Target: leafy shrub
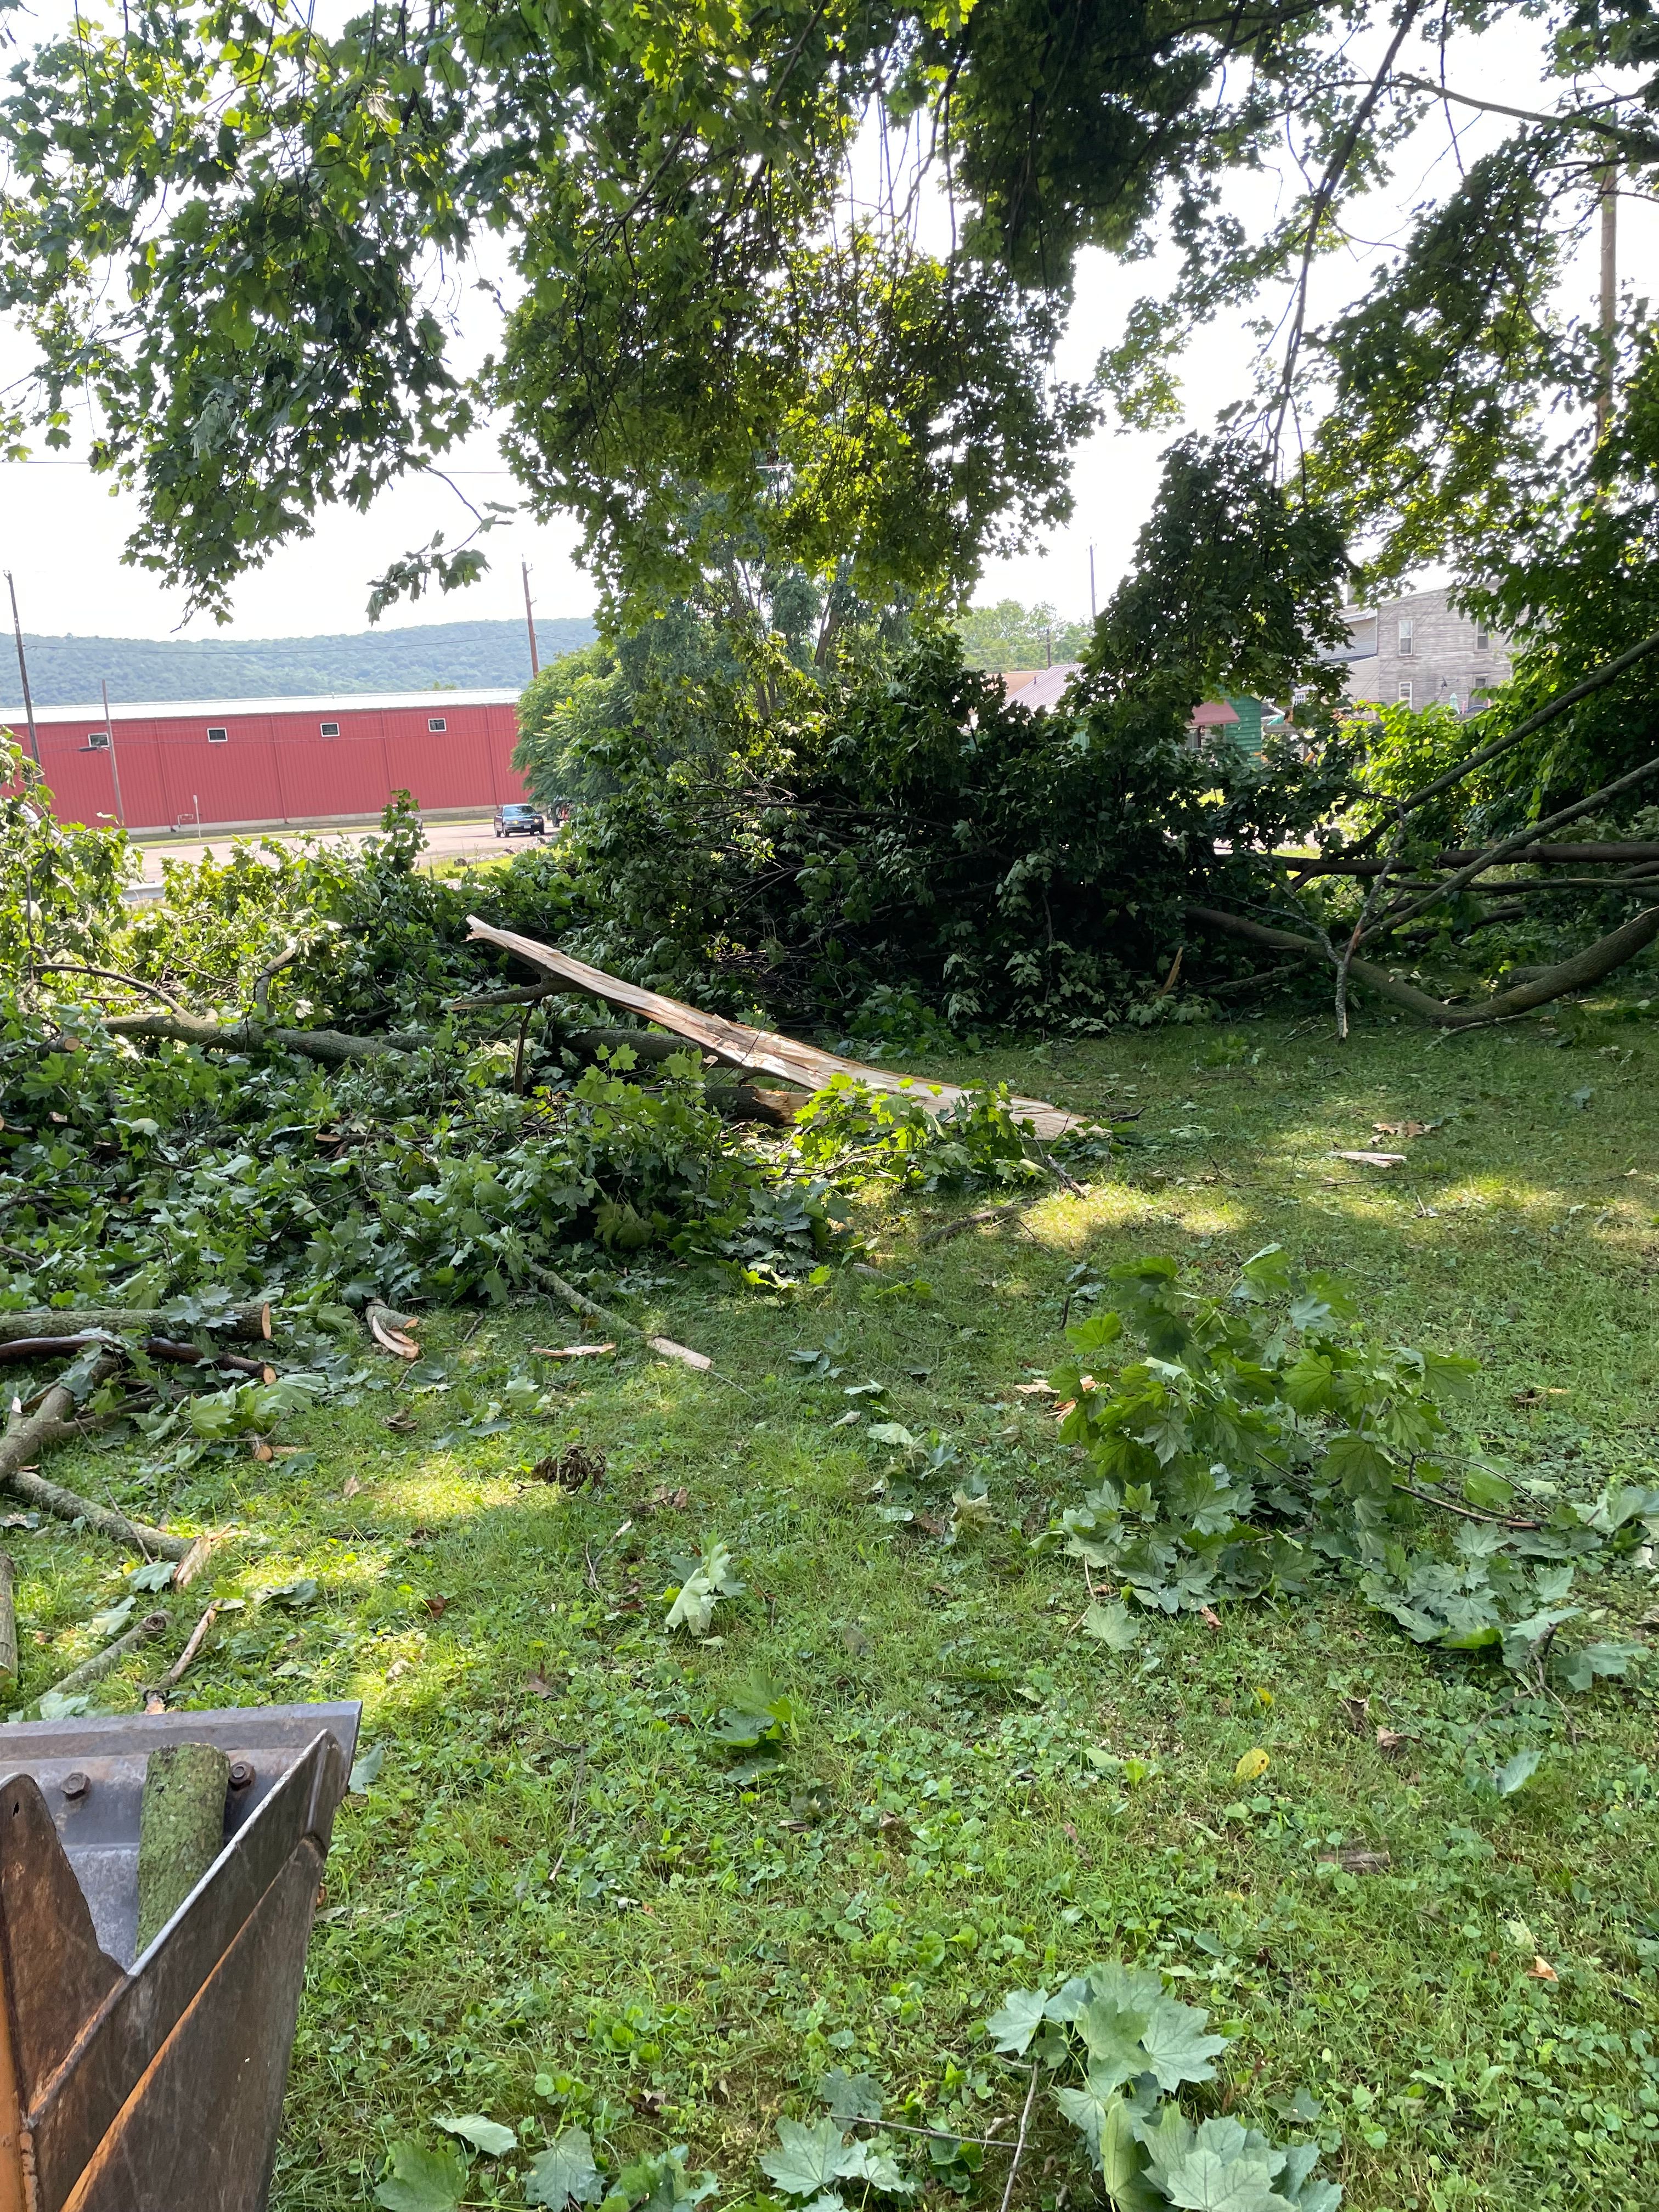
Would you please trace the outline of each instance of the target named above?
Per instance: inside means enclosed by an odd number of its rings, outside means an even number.
[[[1015,1117],[1006,1084],[955,1101],[941,1113],[929,1109],[917,1095],[880,1093],[844,1075],[836,1075],[797,1113],[793,1150],[805,1167],[816,1173],[890,1180],[904,1188],[957,1190],[1028,1180],[1042,1173],[1030,1156],[1030,1142]]]
[[[1629,1668],[1640,1648],[1602,1639],[1577,1644],[1559,1632],[1585,1611],[1565,1602],[1575,1579],[1659,1534],[1659,1488],[1611,1485],[1593,1500],[1570,1501],[1545,1484],[1513,1482],[1452,1439],[1438,1400],[1468,1383],[1474,1363],[1430,1352],[1380,1346],[1361,1330],[1352,1290],[1330,1275],[1297,1276],[1281,1248],[1271,1245],[1248,1261],[1226,1299],[1184,1285],[1173,1260],[1145,1258],[1109,1270],[1121,1303],[1066,1331],[1075,1358],[1052,1376],[1068,1404],[1059,1433],[1087,1454],[1097,1480],[1081,1505],[1066,1510],[1048,1536],[1143,1607],[1172,1615],[1231,1599],[1303,1592],[1329,1575],[1340,1576],[1419,1642],[1457,1652],[1496,1651],[1507,1667],[1574,1689]],[[1146,1351],[1107,1379],[1097,1370],[1133,1324]]]

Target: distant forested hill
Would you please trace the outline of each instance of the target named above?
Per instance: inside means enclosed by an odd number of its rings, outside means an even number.
[[[528,648],[523,622],[503,620],[434,624],[347,635],[247,641],[221,638],[164,640],[24,635],[30,683],[37,708],[96,702],[100,680],[107,680],[112,703],[422,690],[429,689],[521,688],[530,678]],[[593,622],[586,617],[538,617],[538,639],[543,664],[592,641],[596,634]],[[12,641],[0,636],[0,704],[15,707],[21,696]]]

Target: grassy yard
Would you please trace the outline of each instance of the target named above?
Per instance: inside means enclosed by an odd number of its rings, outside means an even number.
[[[1027,1540],[1082,1485],[1042,1399],[1014,1391],[1057,1357],[1067,1277],[1079,1264],[1169,1252],[1217,1285],[1265,1243],[1347,1275],[1387,1336],[1477,1357],[1484,1373],[1456,1419],[1517,1472],[1582,1487],[1655,1465],[1659,1045],[1645,1013],[1586,1011],[1443,1042],[1385,1020],[1337,1048],[1322,1021],[1167,1030],[938,1069],[975,1081],[994,1073],[1079,1108],[1144,1106],[1143,1141],[1091,1188],[923,1254],[916,1238],[943,1203],[874,1208],[864,1222],[878,1269],[785,1298],[661,1270],[646,1300],[669,1333],[713,1354],[720,1380],[630,1356],[566,1369],[551,1413],[462,1429],[455,1413],[577,1331],[545,1304],[427,1322],[427,1364],[286,1426],[314,1456],[200,1467],[150,1514],[247,1530],[219,1591],[246,1597],[185,1681],[203,1705],[358,1696],[383,1769],[341,1812],[302,2014],[274,2201],[280,2212],[368,2206],[395,2140],[440,2145],[434,2115],[484,2112],[517,2130],[520,2152],[473,2166],[471,2201],[522,2204],[528,2154],[574,2120],[617,2156],[684,2142],[732,2205],[767,2186],[756,2162],[830,2066],[876,2075],[902,2119],[1012,2136],[1024,2080],[993,2055],[981,2024],[1004,1996],[1111,1955],[1154,1961],[1234,2039],[1193,2110],[1228,2110],[1282,2138],[1316,2134],[1353,2212],[1650,2208],[1659,2201],[1659,1780],[1651,1680],[1603,1686],[1564,1711],[1522,1700],[1496,1664],[1416,1648],[1391,1622],[1344,1599],[1154,1624],[1122,1655],[1083,1637],[1078,1565]],[[123,1564],[90,1539],[16,1535],[27,1682],[36,1693],[88,1649]],[[952,1544],[881,1517],[868,1420],[940,1431],[989,1485],[991,1513]],[[676,1559],[720,1538],[747,1591],[719,1607],[707,1644],[664,1632]],[[1014,2202],[1054,2212],[1093,2193],[1077,2136],[1039,2102]],[[782,1692],[799,1718],[771,1771],[715,1738],[715,1715]],[[995,2212],[1007,2160],[971,2148],[927,2181]],[[602,1485],[564,1492],[530,1471],[574,1443],[606,1461]],[[1545,1750],[1534,1783],[1499,1801],[1471,1780],[1528,1744]],[[120,1450],[53,1461],[62,1480],[123,1493]],[[1656,1606],[1651,1574],[1598,1584],[1626,1630]],[[1389,1172],[1331,1157],[1382,1142],[1410,1156]],[[298,1611],[258,1595],[298,1577],[320,1587]],[[1255,1747],[1272,1762],[1256,1784],[1234,1773]],[[1396,1144],[1376,1121],[1436,1125]],[[822,1376],[789,1355],[828,1346]]]

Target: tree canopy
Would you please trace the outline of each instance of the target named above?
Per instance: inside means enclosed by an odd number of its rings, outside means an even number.
[[[1553,285],[1614,164],[1639,185],[1659,161],[1653,18],[1642,0],[1461,0],[1429,15],[1419,0],[1249,0],[1219,14],[1188,0],[781,0],[727,7],[438,0],[421,12],[374,6],[331,33],[288,0],[147,0],[106,27],[86,20],[18,62],[0,125],[10,161],[0,291],[40,343],[41,380],[12,428],[66,441],[72,397],[93,397],[96,463],[140,491],[144,515],[130,552],[220,614],[239,576],[335,500],[364,507],[393,477],[429,468],[492,411],[532,512],[573,511],[612,591],[661,601],[689,590],[714,543],[762,530],[777,560],[865,594],[965,592],[985,556],[1064,514],[1067,449],[1109,403],[1127,422],[1166,420],[1176,404],[1171,358],[1183,332],[1279,278],[1292,286],[1285,338],[1265,374],[1259,434],[1283,465],[1329,402],[1307,466],[1388,571],[1447,555],[1499,588],[1516,522],[1589,469],[1585,415],[1617,352],[1632,384],[1651,345],[1645,321],[1626,315],[1613,337],[1562,309]],[[1541,44],[1548,83],[1539,107],[1423,211],[1370,295],[1322,330],[1307,326],[1305,273],[1434,102],[1484,103],[1455,77],[1462,40],[1523,22]],[[1181,259],[1173,283],[1139,304],[1088,390],[1056,377],[1053,362],[1084,247],[1135,258],[1172,239]],[[1287,148],[1305,183],[1252,229],[1226,183]],[[483,552],[434,540],[381,579],[383,595],[466,580]],[[475,365],[454,313],[463,284],[494,294],[498,340]]]

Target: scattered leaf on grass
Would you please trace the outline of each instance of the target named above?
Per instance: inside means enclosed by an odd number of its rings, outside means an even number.
[[[385,1425],[387,1430],[399,1435],[413,1434],[417,1429],[418,1422],[416,1417],[408,1412],[400,1410],[386,1419]]]
[[[466,2168],[457,2153],[447,2148],[432,2154],[412,2143],[404,2141],[392,2147],[390,2178],[376,2190],[376,2203],[388,2212],[454,2212],[465,2197],[467,2182]]]
[[[365,1486],[353,1475],[349,1475],[343,1487],[342,1495],[343,1498],[349,1499],[359,1494]]]
[[[424,1598],[423,1602],[425,1607],[434,1619],[441,1618],[453,1601],[449,1596],[434,1594]]]
[[[313,1604],[319,1594],[319,1586],[313,1578],[301,1577],[267,1589],[261,1593],[262,1602],[280,1604],[291,1610],[301,1609]]]
[[[1386,1755],[1395,1755],[1403,1749],[1409,1739],[1405,1734],[1378,1725],[1375,1732],[1376,1747]]]
[[[569,2203],[587,2204],[597,2203],[605,2194],[604,2185],[594,2161],[591,2141],[584,2129],[574,2127],[565,2130],[535,2159],[526,2182],[526,2203],[531,2205],[549,2208],[549,2212],[561,2212]]]
[[[1270,1764],[1269,1753],[1258,1746],[1248,1751],[1239,1759],[1235,1770],[1235,1779],[1243,1784],[1257,1780],[1267,1772]]]
[[[1369,1726],[1369,1698],[1358,1697],[1339,1698],[1338,1707],[1351,1731],[1356,1735],[1364,1736]]]
[[[378,1778],[384,1765],[386,1749],[384,1743],[377,1743],[364,1749],[356,1759],[350,1771],[349,1787],[353,1793],[366,1793]]]
[[[1407,1120],[1401,1121],[1380,1121],[1373,1123],[1374,1134],[1412,1139],[1428,1133],[1435,1125],[1413,1120]]]
[[[1041,1395],[1054,1396],[1057,1395],[1053,1385],[1042,1377],[1013,1386],[1017,1395],[1035,1396]]]
[[[149,1561],[135,1570],[129,1578],[129,1587],[135,1590],[160,1591],[172,1585],[177,1572],[177,1564],[167,1560]]]
[[[1082,1625],[1085,1633],[1103,1642],[1112,1650],[1121,1652],[1133,1649],[1139,1638],[1139,1624],[1126,1605],[1115,1601],[1106,1603],[1092,1602],[1084,1615]]]
[[[517,2136],[513,2129],[477,2113],[458,2116],[435,2116],[433,2123],[436,2127],[466,2142],[487,2156],[500,2157],[517,2148]]]
[[[534,1696],[544,1698],[556,1695],[556,1686],[547,1680],[544,1674],[538,1671],[526,1679],[524,1686],[526,1692]]]
[[[1555,1983],[1559,1981],[1558,1973],[1552,1965],[1540,1954],[1534,1956],[1532,1965],[1526,1970],[1527,1977],[1544,1982]]]

